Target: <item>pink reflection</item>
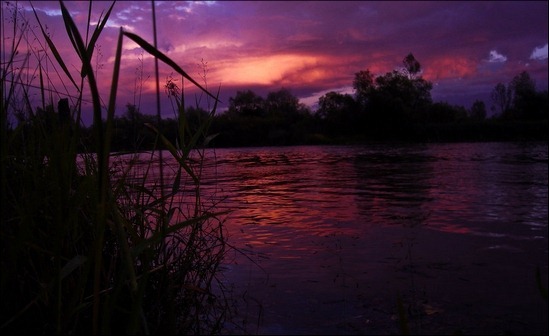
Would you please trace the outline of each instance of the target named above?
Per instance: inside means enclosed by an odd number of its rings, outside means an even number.
[[[540,163],[516,163],[515,149],[495,144],[440,144],[436,145],[364,147],[263,148],[218,150],[214,161],[211,154],[206,155],[200,189],[203,206],[215,211],[231,210],[223,219],[223,228],[232,247],[227,254],[222,275],[244,302],[239,317],[256,320],[262,326],[252,330],[257,333],[306,333],[340,332],[343,325],[359,325],[364,334],[398,333],[394,320],[394,293],[411,293],[407,302],[412,305],[426,298],[430,300],[421,310],[438,313],[426,316],[433,321],[438,316],[446,322],[446,311],[461,316],[472,309],[512,311],[515,302],[501,296],[501,288],[506,295],[512,291],[517,303],[531,303],[525,292],[523,278],[509,275],[531,272],[532,260],[546,261],[547,179],[546,149]],[[194,202],[193,185],[183,177],[181,184],[182,192],[175,196],[174,206],[183,214],[192,213]],[[175,171],[173,162],[168,162],[165,171],[169,181]],[[149,174],[154,179],[158,178],[158,165]]]

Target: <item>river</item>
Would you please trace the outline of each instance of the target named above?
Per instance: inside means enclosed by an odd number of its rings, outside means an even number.
[[[237,312],[226,326],[226,334],[457,334],[548,334],[548,306],[537,285],[536,271],[547,289],[548,254],[548,143],[376,144],[353,146],[311,146],[211,149],[206,150],[202,181],[204,197],[216,203],[216,210],[231,210],[224,220],[228,243],[236,248],[228,254],[223,269],[223,284],[234,299]],[[398,323],[404,315],[408,319],[404,325]]]

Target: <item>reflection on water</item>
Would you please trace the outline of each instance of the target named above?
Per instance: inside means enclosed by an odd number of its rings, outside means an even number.
[[[224,273],[226,285],[238,299],[237,327],[228,326],[227,333],[280,334],[398,334],[397,296],[401,298],[409,314],[409,326],[412,333],[547,333],[547,301],[542,300],[535,285],[535,268],[540,266],[543,281],[547,281],[548,161],[547,144],[481,143],[477,144],[389,145],[219,149],[206,151],[206,161],[202,177],[204,198],[217,203],[216,208],[233,210],[226,219],[229,243],[243,252],[229,255]]]
[[[422,224],[433,230],[484,235],[513,235],[517,239],[532,239],[532,232],[546,229],[547,207],[547,145],[529,146],[506,144],[456,144],[448,145],[373,146],[363,147],[319,147],[215,149],[215,166],[205,173],[203,183],[215,186],[217,197],[224,200],[221,206],[235,211],[230,217],[230,224],[236,226],[251,226],[272,232],[272,226],[305,231],[309,234],[325,234],[328,230],[343,226],[348,230],[363,230],[367,227]],[[254,235],[244,239],[258,239],[254,230]],[[514,224],[512,229],[504,224]],[[206,154],[211,160],[213,155]]]

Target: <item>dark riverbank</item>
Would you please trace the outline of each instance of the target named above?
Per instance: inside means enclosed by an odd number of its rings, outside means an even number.
[[[504,142],[537,141],[549,141],[549,125],[547,120],[535,121],[516,121],[487,120],[480,122],[469,122],[442,124],[427,123],[423,124],[399,125],[391,125],[366,127],[361,131],[347,133],[343,132],[332,133],[312,132],[292,133],[291,129],[266,132],[255,131],[243,132],[234,129],[216,130],[217,137],[211,142],[211,147],[241,147],[264,146],[311,145],[336,145],[363,144],[373,142],[441,143],[454,142]]]

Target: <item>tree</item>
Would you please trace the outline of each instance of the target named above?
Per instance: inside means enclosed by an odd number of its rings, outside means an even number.
[[[537,94],[535,82],[530,76],[528,72],[524,71],[514,77],[510,83],[509,88],[512,93],[512,107],[517,117],[525,119],[532,119],[536,117],[538,106],[536,99]]]
[[[234,114],[244,116],[259,116],[263,114],[264,101],[262,97],[257,95],[251,90],[244,91],[237,91],[236,96],[229,98],[229,103],[228,114]]]
[[[305,106],[299,103],[299,99],[292,94],[288,89],[282,88],[277,91],[273,92],[269,92],[265,101],[265,109],[268,115],[275,116],[294,118],[301,114],[305,111]]]
[[[359,118],[357,103],[350,94],[342,94],[337,92],[331,91],[320,97],[318,103],[319,107],[317,111],[317,115],[325,124],[330,131],[343,132],[353,131],[359,122],[358,118]]]
[[[126,105],[127,110],[124,114],[124,118],[128,120],[131,124],[135,124],[143,119],[143,115],[140,112],[136,105],[128,103]]]
[[[431,104],[432,100],[430,92],[433,84],[421,78],[410,79],[397,70],[378,76],[375,80],[373,86],[366,97],[366,108],[367,112],[374,120],[386,122],[407,122],[419,118],[420,114]]]
[[[509,85],[513,93],[513,99],[515,104],[517,100],[520,100],[532,95],[532,94],[536,92],[536,86],[534,80],[532,79],[527,71],[524,71],[514,77]]]
[[[494,88],[491,94],[492,104],[493,102],[492,109],[493,111],[502,115],[506,114],[510,109],[512,93],[510,89],[500,82]]]
[[[467,111],[464,107],[456,105],[452,105],[446,102],[438,102],[431,104],[427,110],[426,120],[432,123],[451,123],[462,120],[466,119],[467,115]]]
[[[376,78],[376,92],[387,94],[393,98],[401,99],[406,106],[414,110],[432,102],[430,91],[432,88],[432,83],[429,82],[420,77],[412,79],[410,79],[397,71],[386,73],[388,74]]]
[[[188,130],[190,130],[192,135],[204,124],[209,117],[209,113],[204,109],[200,107],[195,107],[191,106],[185,109],[185,119],[188,126]]]
[[[511,80],[507,87],[503,83],[498,83],[492,92],[491,96],[493,104],[492,109],[500,113],[500,116],[509,119],[526,119],[533,120],[546,119],[548,114],[547,109],[547,92],[540,92],[536,91],[536,84],[527,71],[522,71]]]
[[[367,106],[369,98],[370,98],[372,93],[375,89],[375,83],[374,85],[375,77],[368,68],[367,70],[363,70],[355,73],[355,77],[353,83],[353,87],[355,91],[355,98],[358,104],[363,108]]]
[[[422,78],[419,74],[421,70],[421,65],[411,53],[405,57],[403,61],[406,68],[389,72],[382,76],[375,77],[369,70],[361,71],[355,74],[353,85],[357,102],[366,112],[369,116],[370,120],[377,122],[394,122],[399,123],[411,121],[417,121],[423,111],[427,109],[432,102],[431,94],[432,84]]]
[[[311,116],[307,107],[299,102],[298,98],[293,95],[289,90],[282,88],[277,91],[269,92],[265,100],[251,91],[238,91],[236,97],[229,99],[229,110],[212,124],[212,133],[220,133],[218,140],[233,145],[282,145],[297,141],[304,129],[309,126],[308,123]]]
[[[145,148],[149,148],[154,142],[154,136],[144,125],[147,123],[157,124],[156,117],[151,115],[146,115],[140,112],[137,106],[128,102],[126,105],[126,110],[122,117],[115,117],[113,122],[114,126],[113,131],[113,140],[111,143],[111,150],[126,150],[130,149],[135,150]]]
[[[421,70],[421,66],[420,64],[415,58],[412,53],[409,53],[403,60],[403,61],[405,73],[410,80],[414,79],[419,74]]]
[[[476,100],[473,104],[471,108],[470,114],[470,118],[474,119],[475,120],[484,120],[486,117],[486,109],[485,104],[484,102],[480,100]]]
[[[343,94],[336,92],[332,91],[327,93],[319,98],[317,114],[321,119],[329,119],[350,110],[355,106],[355,102],[351,95],[347,94]]]

